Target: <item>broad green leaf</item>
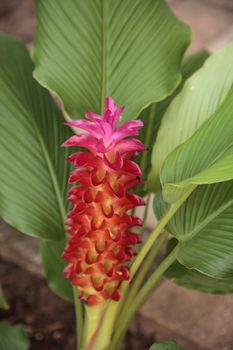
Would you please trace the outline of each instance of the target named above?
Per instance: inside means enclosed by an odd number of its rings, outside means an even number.
[[[28,350],[29,348],[29,341],[25,331],[22,325],[17,325],[13,326],[8,323],[8,322],[4,321],[0,322],[0,350]]]
[[[153,129],[152,140],[149,146],[152,146],[156,139],[157,133],[159,129],[162,119],[167,109],[176,96],[177,96],[182,89],[186,80],[191,76],[199,69],[201,68],[206,60],[209,56],[209,53],[205,50],[201,50],[194,53],[184,58],[182,63],[181,68],[182,79],[176,90],[172,94],[162,101],[157,103],[155,108],[154,113],[156,120],[155,125],[155,129]],[[143,117],[146,124],[148,118]],[[144,133],[147,128],[145,127],[146,128],[143,129]],[[147,124],[144,125],[147,126]]]
[[[0,215],[8,223],[22,232],[31,235],[53,240],[64,239],[64,219],[66,211],[65,199],[67,190],[67,178],[70,166],[64,160],[68,153],[67,149],[59,147],[70,134],[68,128],[63,125],[63,117],[56,107],[49,93],[32,78],[33,64],[25,47],[18,41],[2,34],[0,38]]]
[[[219,279],[207,276],[193,269],[189,269],[182,265],[177,261],[171,265],[164,275],[165,277],[180,286],[211,294],[225,294],[233,292],[233,277],[229,278]],[[169,243],[174,240],[172,239]]]
[[[179,242],[179,246],[177,254],[177,258],[180,263],[188,268],[194,269],[202,273],[215,278],[233,278],[233,180],[228,182],[216,184],[199,186],[191,195],[176,213],[169,222],[166,229],[176,237]],[[155,196],[154,206],[155,212],[158,218],[164,215],[168,208],[168,204],[162,200],[161,193]]]
[[[185,350],[184,348],[178,345],[176,341],[172,340],[167,340],[169,341],[162,341],[158,342],[151,347],[150,350]]]
[[[0,285],[0,309],[8,309],[9,307],[9,306],[6,300],[2,289]]]
[[[111,95],[119,105],[126,105],[123,119],[135,119],[144,108],[154,102],[162,100],[175,89],[180,80],[180,64],[185,50],[190,41],[190,30],[174,16],[163,0],[149,0],[145,1],[137,0],[75,0],[56,0],[39,0],[37,8],[38,18],[38,24],[35,47],[33,53],[33,59],[36,65],[34,75],[41,84],[51,90],[55,91],[61,98],[69,115],[76,117],[84,114],[87,109],[100,113],[106,96]]]
[[[143,152],[139,157],[137,162],[140,164],[142,171],[144,179],[146,180],[151,169],[151,154],[153,145],[156,139],[157,133],[159,129],[161,121],[168,107],[172,101],[177,95],[181,90],[186,80],[196,71],[201,67],[209,55],[208,51],[201,50],[189,56],[185,57],[181,67],[182,81],[174,92],[164,100],[155,104],[153,104],[142,112],[139,118],[144,121],[144,129],[143,127],[140,134],[140,138],[145,145],[149,148],[148,152]],[[140,190],[136,191],[141,195],[145,195],[148,189],[146,187],[148,186],[141,185]]]
[[[42,262],[48,281],[49,287],[57,294],[61,297],[67,300],[73,301],[73,295],[72,288],[71,284],[67,278],[65,278],[63,271],[67,264],[61,257],[62,252],[65,246],[65,241],[57,242],[51,242],[42,240],[41,245],[41,250]]]
[[[181,68],[182,76],[182,81],[177,90],[176,89],[176,94],[178,94],[181,90],[186,80],[194,73],[201,68],[206,60],[210,55],[210,51],[209,53],[206,49],[202,49],[200,50],[195,52],[184,57]],[[173,99],[171,95],[170,97],[172,99]]]
[[[219,279],[210,277],[199,272],[193,269],[189,269],[182,265],[178,262],[176,262],[165,272],[165,277],[180,286],[206,293],[213,294],[225,294],[233,292],[233,277],[229,278]]]
[[[152,156],[152,170],[149,177],[149,187],[156,191],[160,188],[160,180],[161,170],[165,160],[170,153],[178,146],[186,141],[202,126],[213,116],[217,113],[221,114],[221,107],[230,92],[233,82],[233,67],[232,63],[233,57],[233,43],[226,48],[210,56],[206,61],[202,68],[197,71],[192,77],[187,80],[182,90],[170,105],[163,118],[160,129],[157,136],[157,140],[154,146]],[[205,138],[199,146],[203,145],[202,152],[210,149],[204,149]],[[197,149],[195,155],[195,161],[199,153]],[[183,163],[178,165],[175,170],[184,165]]]
[[[227,97],[217,110],[212,117],[208,120],[194,133],[192,137],[183,144],[178,147],[169,155],[164,164],[161,174],[161,179],[163,186],[163,197],[169,201],[176,201],[182,193],[192,185],[208,184],[230,180],[233,178],[233,92],[232,88]]]

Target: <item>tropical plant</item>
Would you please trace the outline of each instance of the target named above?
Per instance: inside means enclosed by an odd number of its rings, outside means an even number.
[[[116,350],[121,348],[125,333],[134,315],[164,276],[182,286],[210,293],[228,293],[233,291],[233,107],[233,44],[211,56],[205,50],[183,57],[191,38],[189,28],[175,17],[163,0],[66,0],[37,0],[38,21],[36,38],[31,57],[22,43],[4,34],[0,35],[0,215],[9,224],[24,233],[41,239],[41,255],[49,286],[61,297],[74,302],[77,322],[77,350]],[[154,192],[154,209],[158,223],[146,239],[144,232],[148,215],[148,204]],[[183,349],[174,341],[156,343],[151,349],[176,350]],[[135,207],[146,204],[142,221],[135,215]],[[158,264],[155,256],[166,250],[163,260]],[[138,139],[138,129],[142,129]]]

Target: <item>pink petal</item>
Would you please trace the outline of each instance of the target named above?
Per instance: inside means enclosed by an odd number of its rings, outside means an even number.
[[[86,148],[92,151],[96,151],[96,139],[89,135],[75,135],[71,137],[61,145],[64,147],[71,146],[77,146]]]
[[[66,125],[71,126],[77,127],[82,129],[88,132],[97,138],[102,137],[103,137],[103,132],[99,125],[93,122],[85,120],[76,120],[69,122],[65,123]]]
[[[97,152],[103,153],[106,152],[106,148],[104,144],[103,139],[99,139],[96,145],[96,148]]]
[[[112,97],[108,96],[105,101],[104,114],[109,110],[112,114],[114,114],[117,108],[116,104]]]
[[[120,117],[124,110],[124,107],[117,109],[117,106],[115,102],[112,97],[107,97],[105,102],[104,115],[103,120],[110,124],[114,129]]]
[[[75,135],[73,136],[72,136],[65,141],[61,146],[64,147],[76,146],[77,144],[78,137],[79,136]]]
[[[109,110],[105,113],[104,118],[105,121],[111,125],[113,129],[114,129],[118,121],[124,110],[124,107],[120,107],[122,108],[117,109],[113,115]]]
[[[118,170],[122,168],[123,164],[123,160],[119,152],[116,152],[114,161],[112,163],[108,158],[106,153],[104,156],[104,160],[107,165],[111,168],[115,170]]]
[[[94,121],[94,122],[103,120],[103,117],[102,116],[90,111],[86,112],[85,116],[86,118],[92,120],[90,121]]]
[[[125,108],[123,105],[121,108],[117,109],[115,113],[114,112],[114,117],[112,121],[112,126],[115,127],[117,123]]]
[[[120,140],[128,136],[133,136],[138,135],[138,129],[142,127],[143,127],[143,122],[139,120],[134,120],[126,122],[125,123],[119,126],[114,134],[114,137],[116,141]]]
[[[121,141],[115,146],[115,150],[121,153],[132,152],[130,151],[134,152],[139,151],[137,152],[143,151],[147,150],[146,149],[142,142],[140,140],[134,139],[127,139]]]
[[[104,121],[103,121],[100,123],[99,124],[103,132],[104,138],[108,143],[109,143],[109,142],[112,137],[113,131],[112,126],[108,123]]]

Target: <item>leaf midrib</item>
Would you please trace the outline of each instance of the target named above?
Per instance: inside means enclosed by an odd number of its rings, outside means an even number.
[[[193,178],[194,180],[196,176],[201,176],[201,174],[209,170],[215,165],[219,162],[218,161],[225,157],[227,152],[231,149],[233,145],[233,141],[219,153],[212,162],[210,162],[206,168],[200,171],[193,176],[181,181],[177,183],[174,183],[174,185],[179,185],[182,187],[184,187],[192,184],[196,184],[195,182],[193,183],[192,180]],[[172,183],[171,185],[173,185]]]
[[[182,236],[185,238],[179,238],[179,242],[184,243],[192,239],[197,234],[202,230],[213,220],[223,212],[229,207],[232,205],[233,205],[233,199],[221,206],[220,207],[219,209],[215,211],[204,220],[197,226],[195,227],[196,228],[189,233]]]
[[[52,181],[51,180],[52,183],[57,201],[58,207],[60,211],[62,224],[62,228],[63,226],[65,232],[64,220],[65,222],[66,213],[61,194],[60,190],[55,173],[54,169],[52,164],[44,141],[37,125],[35,118],[31,119],[30,114],[28,119],[33,121],[34,129],[40,146],[46,163],[48,168],[49,173]],[[17,90],[16,92],[14,87],[13,91],[18,100],[20,100],[20,99],[17,95]],[[31,115],[34,115],[34,111],[32,109],[31,111]]]
[[[107,20],[106,7],[105,0],[102,0],[102,82],[101,101],[101,113],[103,113],[104,107],[104,102],[106,97],[107,85]]]
[[[232,148],[233,144],[233,140],[221,150],[219,152],[215,157],[215,158],[210,161],[205,167],[206,168],[198,170],[195,174],[184,179],[169,183],[171,185],[179,185],[183,187],[190,184],[195,184],[189,181],[193,179],[197,176],[200,176],[200,174],[208,170],[213,166]],[[215,112],[199,126],[199,128],[193,133],[189,139],[179,145],[178,146],[174,151],[175,152],[179,147],[182,148],[184,147],[185,143],[189,142],[191,143],[193,139],[195,139],[196,135],[200,134],[202,129],[204,128],[215,121],[219,119],[219,110],[224,109],[223,105],[225,102],[227,98],[231,97],[231,90],[230,90],[223,101],[220,104]]]

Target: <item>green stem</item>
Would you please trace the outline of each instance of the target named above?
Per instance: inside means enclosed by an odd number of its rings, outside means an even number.
[[[107,350],[109,345],[111,341],[112,333],[114,330],[114,325],[115,319],[112,314],[112,307],[115,307],[116,303],[110,302],[106,302],[93,306],[85,306],[85,316],[84,335],[84,339],[83,343],[82,350]]]
[[[104,305],[100,304],[96,306],[86,306],[85,309],[85,317],[84,334],[84,338],[82,350],[92,350],[96,349],[96,342],[98,335],[99,330],[101,326],[103,314],[103,306]],[[99,349],[102,350],[102,348]]]
[[[145,209],[143,215],[142,222],[143,220],[143,226],[141,228],[139,233],[140,233],[142,236],[145,230],[147,217],[148,215],[149,206],[150,202],[151,194],[150,192],[147,198]]]
[[[188,190],[180,199],[180,200],[171,205],[168,211],[155,228],[150,234],[150,236],[141,249],[138,255],[130,269],[130,276],[132,280],[137,271],[140,267],[145,258],[148,253],[161,232],[175,213],[188,197],[192,192],[195,188],[191,188],[189,192]],[[114,318],[116,319],[119,312],[122,308],[124,304],[125,298],[126,293],[129,286],[129,282],[124,281],[121,285],[121,292],[122,298],[120,302],[118,307],[115,307]],[[118,349],[119,344],[122,340],[123,336],[119,336],[119,339],[113,343],[117,347],[111,345],[109,350],[114,350]],[[136,304],[134,300],[133,306]],[[124,321],[125,323],[125,318]]]
[[[82,344],[83,323],[83,307],[82,303],[79,298],[77,288],[75,287],[73,287],[74,301],[75,307],[76,325],[76,348],[77,350],[81,350]]]
[[[168,238],[168,234],[169,233],[165,232],[161,234],[161,235],[151,251],[150,252],[143,263],[141,268],[138,274],[135,278],[135,280],[127,296],[127,298],[121,311],[121,315],[119,321],[120,324],[121,322],[121,317],[124,317],[125,313],[127,313],[130,306],[137,294],[143,282],[153,263],[154,262],[157,255],[160,251],[160,249],[167,240]]]
[[[113,301],[109,301],[108,305],[104,314],[104,315],[100,330],[98,334],[98,338],[96,344],[96,350],[102,350],[102,349],[106,350],[108,349],[111,342],[112,335],[115,329],[115,325],[116,317],[118,313],[118,303]],[[101,343],[103,346],[103,340],[104,342],[104,347],[101,347]]]
[[[141,265],[147,254],[150,250],[155,241],[158,237],[161,232],[175,213],[188,197],[190,195],[194,188],[193,188],[188,191],[176,202],[172,204],[167,212],[155,228],[150,234],[149,237],[142,247],[132,266],[130,270],[130,275],[132,279],[138,269]]]
[[[168,222],[174,214],[190,194],[192,192],[191,190],[183,196],[180,200],[175,203],[171,205],[168,211],[156,227],[151,233],[148,239],[144,245],[141,249],[130,270],[130,274],[131,280],[132,280],[139,267],[140,267],[147,254],[150,250],[157,238]],[[112,308],[112,317],[115,321],[119,313],[119,312],[123,307],[127,290],[130,284],[129,281],[124,281],[121,285],[120,289],[122,297],[120,302]],[[111,345],[110,350],[115,350]]]
[[[127,330],[128,326],[136,312],[140,307],[160,280],[164,273],[169,267],[176,259],[178,244],[173,250],[161,263],[156,270],[151,276],[150,278],[141,289],[128,310],[122,318],[121,323],[119,324],[112,341],[111,346],[109,350],[114,350],[118,348],[118,345],[121,341]]]

